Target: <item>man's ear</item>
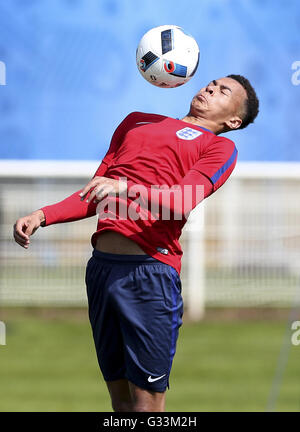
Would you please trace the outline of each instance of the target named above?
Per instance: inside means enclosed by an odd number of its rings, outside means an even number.
[[[239,128],[242,123],[242,119],[240,117],[236,116],[235,116],[224,122],[228,129],[230,130]]]

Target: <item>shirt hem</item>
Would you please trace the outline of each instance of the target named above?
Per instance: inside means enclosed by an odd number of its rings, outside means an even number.
[[[153,248],[148,247],[148,245],[138,236],[136,232],[132,232],[131,234],[135,236],[133,240],[136,243],[142,248],[144,252],[159,261],[169,265],[175,269],[180,277],[181,265],[174,265],[174,255],[169,256],[153,250]],[[91,243],[93,247],[95,247],[97,238],[100,233],[106,231],[112,231],[124,235],[126,238],[127,236],[122,230],[115,227],[104,227],[94,232],[91,238]]]

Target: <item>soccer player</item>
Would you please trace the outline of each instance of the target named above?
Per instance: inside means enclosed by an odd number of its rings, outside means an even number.
[[[258,113],[259,104],[255,91],[247,79],[240,75],[229,75],[210,82],[193,97],[188,114],[182,120],[159,115],[134,112],[126,117],[115,131],[109,148],[94,176],[85,187],[59,203],[47,206],[17,220],[14,226],[14,238],[17,243],[27,249],[30,243],[30,236],[41,226],[78,220],[98,214],[97,230],[92,236],[93,253],[87,265],[86,280],[90,319],[99,365],[111,396],[112,406],[115,411],[165,411],[165,397],[183,313],[180,274],[182,252],[179,241],[180,234],[190,212],[197,204],[220,188],[228,178],[236,165],[237,151],[234,142],[218,134],[244,128],[253,122]]]

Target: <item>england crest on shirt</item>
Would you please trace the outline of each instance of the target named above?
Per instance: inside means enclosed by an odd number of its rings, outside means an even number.
[[[203,134],[203,132],[187,127],[181,129],[176,132],[176,135],[181,139],[188,140],[192,140]]]

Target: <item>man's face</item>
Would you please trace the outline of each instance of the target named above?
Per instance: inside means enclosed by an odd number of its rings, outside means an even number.
[[[197,93],[192,100],[190,110],[190,114],[210,120],[220,125],[225,123],[230,128],[234,129],[240,126],[243,113],[244,102],[247,97],[246,90],[235,79],[224,77],[210,82]]]

